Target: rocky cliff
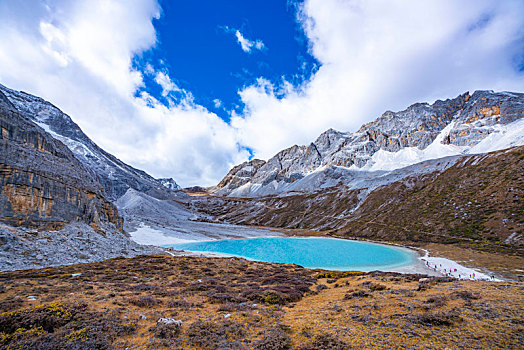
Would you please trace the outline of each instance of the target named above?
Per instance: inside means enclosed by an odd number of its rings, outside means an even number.
[[[97,230],[101,225],[112,224],[121,231],[123,222],[119,216],[116,207],[104,197],[102,187],[95,174],[83,165],[64,144],[52,137],[37,125],[20,113],[4,94],[0,92],[0,220],[11,225],[33,227],[51,230],[62,228],[66,223],[76,221],[85,222]]]
[[[177,185],[166,186],[162,183],[143,171],[132,167],[102,149],[86,136],[76,123],[59,109],[41,98],[23,92],[10,89],[0,84],[0,90],[21,114],[47,131],[49,135],[65,144],[82,164],[96,174],[104,190],[106,196],[109,200],[114,201],[123,195],[130,188],[150,195],[155,198],[165,199],[184,195],[178,191]]]
[[[355,133],[345,133],[330,129],[319,136],[314,142],[307,146],[294,146],[280,152],[266,162],[256,160],[244,163],[233,168],[213,191],[219,195],[249,197],[287,192],[291,191],[310,192],[318,189],[305,180],[329,168],[338,167],[354,171],[390,171],[426,160],[467,153],[479,153],[524,144],[524,94],[518,93],[483,91],[477,91],[472,94],[466,93],[455,98],[443,101],[439,100],[432,104],[424,103],[417,103],[400,112],[388,111],[374,121],[364,125]],[[504,134],[518,128],[521,132],[514,136],[518,139],[513,143],[500,143],[500,139],[510,140]],[[362,173],[356,177],[369,176]]]

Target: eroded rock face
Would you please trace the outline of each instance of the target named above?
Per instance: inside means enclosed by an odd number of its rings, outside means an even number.
[[[101,186],[95,174],[83,165],[64,144],[52,137],[41,128],[18,112],[14,105],[0,91],[0,221],[16,226],[34,227],[44,229],[58,229],[70,222],[77,221],[84,222],[97,230],[103,225],[112,224],[121,231],[123,222],[115,206],[104,198]]]
[[[439,100],[432,104],[424,103],[417,103],[400,112],[388,111],[374,121],[364,125],[355,133],[345,133],[330,129],[322,134],[308,146],[294,146],[280,152],[264,164],[253,174],[245,172],[240,180],[232,181],[235,174],[249,163],[244,163],[234,168],[214,190],[218,195],[252,196],[281,193],[289,188],[288,184],[304,178],[320,167],[328,167],[337,166],[358,169],[367,165],[377,151],[397,152],[406,148],[423,150],[433,143],[438,136],[443,137],[442,144],[460,147],[473,147],[502,126],[516,121],[524,117],[524,94],[504,92],[496,93],[492,91],[477,91],[472,94],[466,93],[455,98],[443,101]]]
[[[115,201],[124,194],[129,188],[146,193],[156,198],[163,199],[172,198],[185,195],[179,191],[178,185],[173,180],[166,185],[160,180],[170,180],[166,179],[158,180],[141,170],[132,167],[102,149],[86,136],[76,123],[67,115],[50,103],[38,97],[23,92],[10,89],[0,84],[0,90],[16,109],[21,114],[44,129],[51,136],[68,147],[77,159],[94,173],[103,187],[105,196],[111,201]]]
[[[455,125],[444,142],[460,146],[465,146],[476,145],[497,128],[497,125],[505,125],[518,120],[524,117],[524,94],[504,92],[502,93],[495,93],[488,91],[476,91],[469,99],[467,103],[456,118]]]
[[[262,160],[257,159],[253,159],[253,160],[245,162],[232,168],[229,172],[223,179],[218,186],[218,187],[222,188],[228,186],[232,187],[237,188],[243,185],[251,180],[251,179],[257,172],[266,162]]]

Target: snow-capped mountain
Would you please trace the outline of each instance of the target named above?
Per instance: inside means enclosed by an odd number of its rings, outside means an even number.
[[[212,191],[218,195],[246,197],[292,192],[310,192],[322,187],[340,183],[352,187],[366,179],[382,177],[386,173],[428,160],[463,154],[483,153],[524,144],[524,94],[520,93],[484,91],[477,91],[472,94],[466,93],[455,98],[443,101],[439,100],[432,104],[424,103],[417,103],[400,112],[388,111],[374,121],[364,125],[355,133],[347,133],[329,129],[308,146],[293,146],[280,152],[266,162],[256,159],[244,163],[234,167]]]
[[[38,97],[23,92],[10,89],[0,84],[0,90],[23,116],[27,117],[48,132],[51,136],[65,144],[73,153],[78,160],[94,172],[99,179],[104,189],[107,198],[114,201],[126,193],[129,188],[146,193],[155,198],[164,199],[184,195],[176,191],[180,188],[173,179],[166,179],[157,180],[145,172],[130,166],[102,149],[86,136],[76,123],[67,115],[50,103]]]
[[[174,179],[170,178],[160,178],[156,180],[158,181],[165,187],[169,189],[174,191],[179,190],[182,188],[176,183]]]

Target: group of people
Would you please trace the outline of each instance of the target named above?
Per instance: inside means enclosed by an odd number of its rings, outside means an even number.
[[[467,279],[474,280],[478,278],[480,279],[487,280],[494,281],[496,277],[492,275],[483,277],[482,275],[478,276],[473,272],[469,274],[462,275],[458,270],[457,268],[446,268],[442,269],[442,264],[430,264],[428,260],[425,263],[427,267],[431,268],[432,269],[436,272],[440,270],[441,270],[443,274],[447,277],[454,277],[460,279]]]

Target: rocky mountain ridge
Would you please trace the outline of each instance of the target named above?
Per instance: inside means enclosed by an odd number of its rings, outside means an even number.
[[[95,174],[78,161],[68,148],[52,137],[41,128],[19,113],[13,104],[0,91],[0,125],[1,129],[0,142],[0,216],[2,221],[17,226],[24,226],[48,229],[57,229],[72,221],[82,221],[97,229],[108,222],[121,231],[123,222],[115,206],[105,198],[102,188]]]
[[[354,133],[345,133],[330,129],[323,133],[308,146],[293,146],[278,153],[266,162],[257,158],[234,167],[212,191],[218,195],[249,197],[290,192],[309,192],[316,189],[306,179],[336,166],[354,172],[389,171],[401,168],[421,161],[466,153],[480,153],[506,147],[524,144],[524,97],[523,93],[483,91],[476,91],[472,94],[466,93],[455,98],[443,101],[439,100],[432,104],[424,103],[417,103],[400,112],[388,111],[374,121],[366,124]],[[481,144],[490,136],[502,135],[507,131],[516,127],[523,131],[514,144],[501,145],[497,148],[490,145]],[[301,179],[301,186],[295,183]],[[490,140],[491,144],[497,143]]]
[[[79,161],[95,173],[103,187],[105,194],[109,200],[114,201],[126,193],[129,188],[142,192],[147,193],[153,197],[162,199],[171,198],[176,198],[184,195],[178,191],[178,185],[172,179],[158,180],[141,170],[132,167],[107,152],[94,143],[79,127],[71,118],[55,106],[39,97],[34,96],[24,92],[10,89],[0,84],[0,90],[21,114],[41,127],[54,138],[60,141],[68,147]],[[171,180],[169,187],[163,184]]]

